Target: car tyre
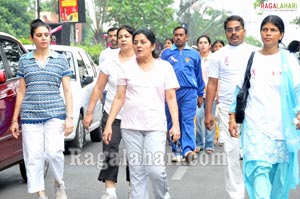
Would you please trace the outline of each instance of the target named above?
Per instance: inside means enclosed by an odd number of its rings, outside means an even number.
[[[81,152],[85,143],[86,130],[83,125],[82,120],[83,120],[83,116],[80,114],[79,116],[77,125],[76,130],[76,135],[74,140],[68,143],[67,142],[66,149],[67,154],[70,150],[69,148],[75,148],[76,150],[76,152]]]

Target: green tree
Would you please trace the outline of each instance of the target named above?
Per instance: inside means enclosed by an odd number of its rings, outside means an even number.
[[[172,35],[172,31],[174,27],[179,24],[173,19],[174,11],[172,7],[173,0],[119,0],[108,0],[107,3],[107,15],[104,22],[108,22],[111,25],[118,25],[116,26],[125,25],[130,25],[136,28],[148,28],[155,32],[157,38],[162,41],[163,39]]]
[[[201,35],[207,35],[211,38],[212,42],[217,39],[220,39],[226,42],[226,38],[224,32],[223,23],[225,19],[229,13],[225,11],[220,10],[216,10],[209,6],[206,1],[202,0],[198,1],[192,0],[180,0],[179,8],[176,13],[178,18],[176,19],[186,25],[188,29],[189,39],[189,45],[196,44],[197,38]]]
[[[97,43],[101,43],[103,40],[102,36],[104,31],[105,32],[107,31],[105,30],[104,29],[105,19],[107,15],[108,6],[107,5],[108,0],[93,0],[89,2],[90,9],[88,11],[87,9],[87,14],[91,20],[90,26],[89,26],[91,31],[93,35],[93,42]]]
[[[34,4],[35,0],[12,0],[6,1],[2,0],[1,2],[0,0],[0,31],[8,33],[18,38],[24,37],[28,37],[29,35],[29,25],[32,19],[34,18],[35,14]]]
[[[194,1],[196,0],[181,0],[179,4],[179,8],[176,12],[177,16],[177,20],[186,25],[188,29],[189,39],[189,45],[196,44],[197,38],[201,35],[207,35],[211,38],[212,42],[217,39],[222,39],[226,44],[227,40],[224,31],[223,25],[225,20],[231,13],[225,10],[217,10],[210,6],[208,1],[202,0]],[[245,37],[245,41],[253,45],[259,46],[261,45],[259,41],[252,37]]]
[[[41,11],[48,11],[53,13],[57,13],[58,15],[58,0],[46,0],[48,1],[44,1],[40,2],[40,5]]]

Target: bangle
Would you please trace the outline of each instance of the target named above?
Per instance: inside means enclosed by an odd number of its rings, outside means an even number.
[[[228,123],[231,124],[229,123],[235,122],[235,118],[231,118],[233,119],[230,119]]]
[[[16,120],[12,120],[11,123],[18,123],[18,121]]]

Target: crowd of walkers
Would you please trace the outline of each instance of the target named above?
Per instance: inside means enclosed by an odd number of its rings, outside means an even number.
[[[216,39],[213,43],[209,35],[199,35],[194,48],[188,44],[188,30],[182,26],[175,27],[171,38],[166,38],[164,48],[160,53],[156,53],[156,36],[150,29],[137,29],[127,25],[108,29],[108,38],[111,45],[99,55],[99,75],[83,120],[84,127],[88,128],[92,122],[94,109],[98,100],[104,99],[104,112],[102,117],[104,165],[97,179],[105,184],[105,192],[101,199],[118,199],[116,192],[119,168],[119,164],[110,164],[119,161],[119,146],[122,138],[125,144],[127,163],[128,199],[148,199],[150,181],[154,197],[160,199],[176,198],[169,188],[165,163],[166,143],[170,143],[172,152],[172,162],[186,161],[187,165],[192,163],[199,153],[213,154],[217,143],[223,146],[227,163],[224,170],[225,190],[229,199],[245,199],[246,193],[250,199],[288,199],[290,189],[295,188],[299,182],[298,152],[300,148],[300,88],[299,41],[292,41],[286,49],[279,47],[286,31],[281,17],[270,15],[263,19],[259,28],[262,44],[261,48],[245,43],[246,30],[243,18],[232,14],[224,22],[224,30],[227,42]],[[29,193],[37,193],[39,199],[47,199],[44,182],[43,165],[46,158],[55,177],[55,199],[68,199],[63,178],[64,168],[64,137],[73,131],[72,94],[70,88],[70,78],[72,72],[65,57],[49,49],[51,38],[49,25],[38,19],[31,22],[30,37],[36,49],[22,56],[19,62],[18,76],[20,80],[20,86],[10,130],[16,139],[19,135],[18,118],[20,114],[23,136],[24,156],[27,174]],[[243,123],[237,124],[236,117],[237,96],[241,89],[245,78],[247,64],[251,54],[254,54],[250,70],[250,82]],[[59,96],[60,84],[63,88],[65,101]],[[138,153],[138,160],[131,158]],[[149,160],[148,154],[154,155]]]

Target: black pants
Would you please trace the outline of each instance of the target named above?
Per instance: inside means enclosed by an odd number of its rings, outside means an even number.
[[[115,119],[112,125],[112,136],[111,140],[109,144],[105,144],[103,141],[103,155],[104,153],[103,165],[99,175],[98,180],[101,181],[105,182],[105,180],[109,180],[112,181],[117,182],[120,161],[119,148],[120,143],[122,136],[121,138],[121,133],[120,126],[121,120],[117,119]],[[104,130],[108,117],[108,114],[104,111],[102,119],[102,129]]]
[[[121,121],[117,119],[116,118],[112,125],[112,128],[113,134],[111,142],[107,145],[103,142],[103,150],[104,156],[103,167],[100,172],[98,178],[99,181],[105,182],[105,180],[109,180],[112,181],[117,182],[117,177],[118,175],[120,158],[119,153],[119,147],[121,139],[120,123]],[[104,130],[108,117],[108,114],[104,111],[102,119],[102,129]],[[127,161],[126,170],[126,181],[130,182],[129,167]]]

